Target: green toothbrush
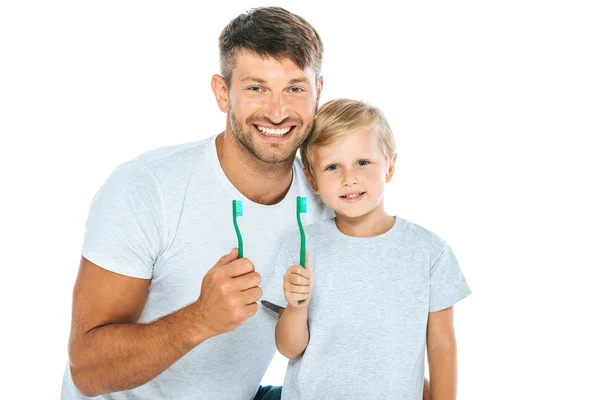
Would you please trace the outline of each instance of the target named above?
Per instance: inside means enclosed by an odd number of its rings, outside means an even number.
[[[238,259],[243,257],[243,242],[242,238],[237,222],[237,217],[243,216],[243,204],[241,200],[233,200],[232,205],[232,211],[233,223],[236,231],[238,242]]]
[[[305,234],[300,216],[301,213],[307,213],[307,202],[306,197],[302,197],[298,196],[297,201],[296,212],[298,225],[300,232],[301,237],[300,258],[300,265],[305,269],[305,249],[306,241]]]
[[[307,213],[307,202],[306,197],[302,197],[298,196],[297,198],[296,211],[297,220],[301,238],[300,255],[300,265],[304,268],[306,268],[305,251],[306,241],[305,234],[300,216],[301,213]],[[305,301],[300,299],[299,303],[303,303]]]

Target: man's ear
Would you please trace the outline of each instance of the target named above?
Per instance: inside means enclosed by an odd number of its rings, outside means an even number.
[[[224,78],[216,73],[212,78],[211,83],[211,87],[216,99],[219,108],[222,112],[227,113],[229,109],[228,88]]]
[[[309,171],[305,168],[303,171],[308,182],[311,188],[315,194],[319,194],[317,186],[312,176]]]
[[[321,93],[323,86],[324,80],[322,76],[321,76],[318,81],[317,88],[316,104],[317,108],[318,109]]]
[[[398,154],[394,153],[392,159],[388,162],[388,166],[386,174],[386,183],[390,183],[391,180],[395,171],[395,165],[397,157],[397,155]]]

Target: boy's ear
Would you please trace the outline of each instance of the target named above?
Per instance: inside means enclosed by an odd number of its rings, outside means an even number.
[[[212,78],[211,83],[211,87],[216,99],[218,105],[220,110],[225,113],[229,112],[228,89],[225,80],[221,75],[215,74]]]
[[[303,171],[308,182],[311,188],[315,194],[319,194],[317,186],[312,176],[309,171],[305,168]]]
[[[386,183],[390,183],[392,178],[395,171],[395,165],[397,157],[397,155],[395,152],[392,158],[388,163],[388,166],[386,174]]]

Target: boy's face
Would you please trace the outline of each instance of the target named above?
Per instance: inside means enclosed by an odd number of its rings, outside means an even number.
[[[337,216],[343,216],[352,218],[361,217],[371,213],[383,212],[383,203],[384,187],[386,183],[390,182],[393,175],[396,155],[389,163],[383,152],[373,129],[360,129],[342,141],[315,149],[313,172],[314,180],[308,179],[315,193],[319,194],[324,203],[335,211]]]
[[[221,109],[227,111],[232,132],[240,143],[256,158],[265,163],[281,163],[295,156],[297,150],[306,138],[312,127],[321,89],[322,80],[317,82],[314,70],[309,67],[301,69],[290,59],[277,60],[273,58],[265,58],[242,51],[237,56],[226,98],[223,102],[219,102]]]

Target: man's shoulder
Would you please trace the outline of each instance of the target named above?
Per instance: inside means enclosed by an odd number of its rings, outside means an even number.
[[[334,223],[333,218],[329,218],[310,224],[311,225],[303,224],[303,228],[308,241],[313,244],[323,244],[328,242],[327,238],[330,238],[331,234],[331,227]],[[282,242],[282,246],[288,248],[296,249],[297,245],[300,241],[300,233],[298,229],[292,229],[287,231]]]
[[[141,154],[134,158],[130,162],[147,168],[152,171],[157,171],[166,169],[179,167],[179,169],[186,166],[196,164],[199,159],[202,160],[201,155],[209,151],[209,146],[213,138],[208,138],[198,141],[190,142],[166,146],[154,149]]]
[[[212,159],[210,154],[211,146],[214,142],[213,137],[202,140],[161,147],[145,152],[130,160],[118,166],[113,173],[113,176],[118,176],[125,182],[145,182],[149,185],[158,185],[163,188],[172,187],[185,187],[191,176],[195,173],[202,175],[210,175],[205,173],[212,167],[209,163]]]

